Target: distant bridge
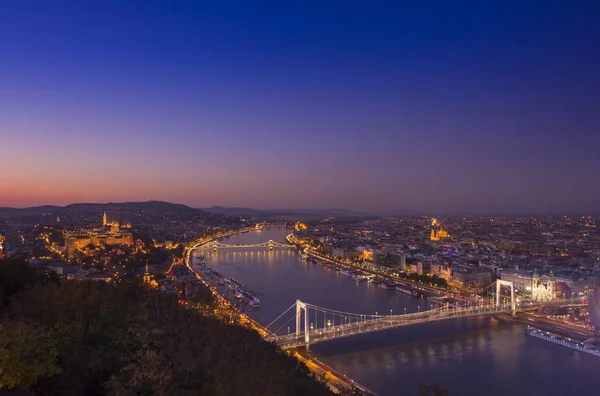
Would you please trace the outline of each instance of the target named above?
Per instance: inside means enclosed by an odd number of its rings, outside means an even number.
[[[496,284],[496,303],[484,304],[466,307],[446,307],[415,313],[395,315],[361,314],[340,311],[321,307],[298,300],[268,326],[267,329],[282,318],[295,307],[295,314],[290,312],[291,318],[270,335],[264,338],[268,341],[274,342],[283,349],[294,348],[345,337],[413,325],[463,318],[531,310],[531,306],[517,308],[515,303],[513,283],[499,280]],[[500,304],[500,294],[501,286],[510,286],[510,304]],[[279,336],[278,331],[295,321],[295,332],[290,333],[290,326],[287,327],[289,333]]]
[[[294,248],[293,245],[276,242],[270,240],[266,242],[254,244],[224,244],[217,241],[201,246],[201,248],[212,248],[213,250],[224,249],[233,249],[256,248],[267,248],[272,251],[275,248]]]

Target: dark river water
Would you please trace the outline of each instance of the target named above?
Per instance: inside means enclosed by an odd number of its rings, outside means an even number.
[[[419,384],[437,384],[452,395],[483,395],[492,396],[515,395],[600,395],[600,359],[528,336],[523,326],[490,318],[471,318],[429,324],[362,335],[316,344],[309,348],[322,361],[382,396],[393,395],[418,395]],[[334,270],[304,262],[290,249],[254,249],[224,249],[214,252],[209,249],[197,249],[193,255],[204,255],[207,265],[227,277],[232,277],[244,283],[246,289],[260,299],[261,307],[247,313],[266,326],[298,300],[323,307],[362,314],[415,312],[432,307],[427,301],[380,288],[370,283],[358,283]],[[272,240],[283,243],[288,230],[264,230],[235,236],[223,240],[227,244],[251,244]],[[289,325],[294,332],[294,322],[286,324],[289,315],[276,322],[270,329],[275,330],[282,326],[279,332],[285,334]]]

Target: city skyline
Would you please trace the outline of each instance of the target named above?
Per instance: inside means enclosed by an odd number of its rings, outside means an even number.
[[[346,2],[344,7],[304,3],[304,8],[228,6],[101,3],[95,7],[76,3],[60,9],[41,2],[7,5],[0,16],[0,35],[13,38],[2,43],[3,60],[0,64],[0,124],[3,152],[0,158],[0,206],[23,207],[51,204],[161,200],[197,207],[308,208],[341,208],[365,212],[470,213],[569,213],[600,212],[599,158],[600,82],[597,72],[600,29],[594,22],[598,6],[593,4],[554,5],[545,3],[458,6],[440,3],[436,7],[400,5],[364,8]]]

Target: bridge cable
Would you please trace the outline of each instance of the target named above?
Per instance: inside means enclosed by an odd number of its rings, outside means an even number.
[[[425,310],[418,313],[412,313],[392,315],[384,314],[361,314],[335,310],[318,306],[312,304],[306,303],[307,306],[324,313],[330,313],[336,315],[345,316],[362,317],[374,317],[378,318],[385,317],[401,317],[413,315],[421,316],[423,313],[427,312],[432,313],[441,312],[445,311],[443,307],[430,310]]]
[[[276,336],[277,334],[277,333],[280,329],[284,327],[292,320],[296,318],[296,315],[295,315],[292,317],[287,321],[279,328],[273,332]]]
[[[266,326],[267,329],[272,325],[284,315],[291,309],[295,306],[296,306],[296,303],[294,303],[280,315],[274,320]]]

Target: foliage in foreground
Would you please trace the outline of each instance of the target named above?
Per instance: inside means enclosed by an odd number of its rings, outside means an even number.
[[[305,367],[270,344],[265,342],[254,332],[238,326],[234,326],[180,307],[176,300],[146,289],[134,282],[114,284],[100,282],[48,281],[46,276],[28,270],[25,263],[6,260],[0,263],[0,299],[3,303],[0,314],[0,388],[15,388],[39,394],[84,395],[112,394],[117,395],[324,395],[330,393],[323,385],[315,381]],[[11,279],[16,274],[27,274],[27,282]]]

